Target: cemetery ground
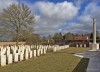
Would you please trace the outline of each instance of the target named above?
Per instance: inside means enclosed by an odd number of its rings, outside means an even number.
[[[47,54],[34,58],[23,61],[16,63],[11,64],[1,67],[0,68],[0,72],[85,72],[88,64],[89,59],[81,58],[75,56],[72,54],[77,53],[84,52],[88,50],[88,48],[69,48],[55,52],[49,51],[48,50]]]

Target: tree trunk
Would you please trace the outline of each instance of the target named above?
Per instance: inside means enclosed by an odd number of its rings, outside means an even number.
[[[17,29],[16,33],[17,31],[16,38],[16,46],[18,46],[19,42],[19,28],[17,28]]]
[[[19,35],[16,35],[16,46],[18,46],[19,42]]]

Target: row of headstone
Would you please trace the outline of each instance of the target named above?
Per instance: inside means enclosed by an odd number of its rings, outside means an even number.
[[[57,45],[53,47],[53,52],[54,52],[64,49],[69,48],[69,45],[67,45],[61,46]]]
[[[8,65],[6,64],[11,64],[12,63],[21,61],[29,59],[33,57],[37,57],[47,53],[48,48],[49,49],[52,49],[54,53],[55,52],[58,51],[62,49],[69,48],[69,45],[62,46],[56,45],[20,45],[18,46],[7,46],[3,47],[5,46],[0,46],[0,65],[3,66]]]
[[[76,44],[77,49],[79,47],[87,47],[86,44]]]
[[[42,45],[38,47],[37,45],[36,49],[35,47],[27,45],[20,45],[18,46],[5,46],[7,47],[0,46],[0,64],[1,66],[5,66],[6,64],[10,64],[14,62],[16,62],[26,60],[33,57],[39,56],[43,54],[46,54],[47,48],[46,46],[42,46]],[[34,50],[31,49],[35,48]]]

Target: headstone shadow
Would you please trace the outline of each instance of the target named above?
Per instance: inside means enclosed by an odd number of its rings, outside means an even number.
[[[89,60],[89,58],[82,58],[81,60],[72,72],[86,72]]]

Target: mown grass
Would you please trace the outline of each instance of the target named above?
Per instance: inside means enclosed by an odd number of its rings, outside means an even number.
[[[45,55],[43,55],[39,57],[34,58],[20,62],[11,64],[3,67],[0,67],[0,72],[81,72],[83,71],[79,71],[86,68],[87,60],[84,62],[86,63],[82,68],[82,65],[80,69],[78,68],[80,67],[79,64],[81,65],[80,63],[82,59],[78,57],[72,55],[74,54],[72,53],[83,52],[87,50],[87,48],[67,48],[69,49],[62,50],[58,52],[54,53],[53,52],[49,52]],[[83,61],[82,63],[84,63]]]

